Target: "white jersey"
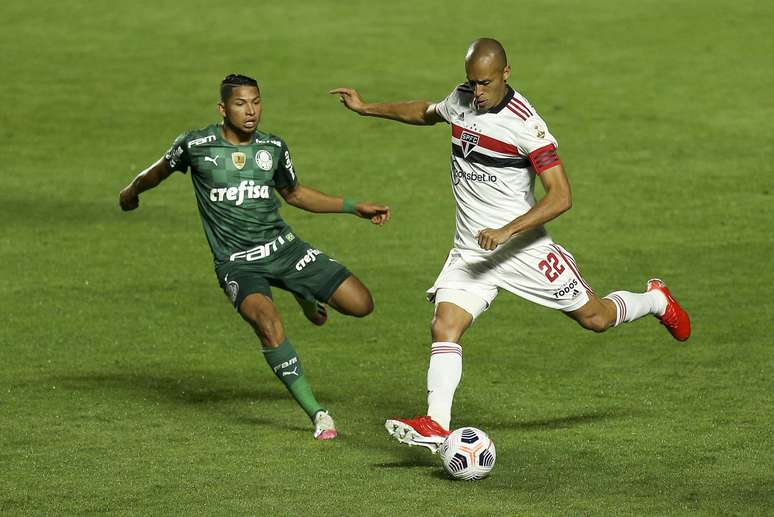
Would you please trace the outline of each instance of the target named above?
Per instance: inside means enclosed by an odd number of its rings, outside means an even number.
[[[484,228],[500,228],[526,212],[535,204],[534,185],[536,175],[560,162],[555,152],[557,141],[549,132],[545,123],[528,101],[509,86],[505,97],[500,104],[485,112],[479,112],[472,106],[473,92],[467,84],[461,84],[446,99],[435,104],[435,111],[452,126],[451,182],[456,201],[456,231],[454,247],[460,250],[487,253],[478,245],[476,234]],[[518,235],[503,246],[514,251],[552,243],[543,226]]]

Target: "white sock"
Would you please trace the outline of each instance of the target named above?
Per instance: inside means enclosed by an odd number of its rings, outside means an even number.
[[[450,428],[451,408],[455,391],[461,379],[462,369],[462,349],[460,345],[452,342],[434,342],[431,347],[431,356],[427,376],[427,387],[428,415],[447,430]]]
[[[617,326],[622,323],[634,321],[644,316],[651,314],[659,316],[665,312],[667,303],[666,298],[658,289],[640,294],[623,291],[616,291],[607,295],[605,298],[612,300],[616,307],[616,320],[614,326]]]

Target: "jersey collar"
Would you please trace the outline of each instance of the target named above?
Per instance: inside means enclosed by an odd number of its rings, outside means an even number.
[[[506,94],[501,102],[497,105],[489,109],[486,113],[499,113],[510,101],[513,97],[515,92],[510,86],[506,84],[507,89]]]

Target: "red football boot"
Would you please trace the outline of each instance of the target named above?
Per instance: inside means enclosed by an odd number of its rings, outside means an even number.
[[[658,290],[666,297],[667,302],[667,306],[663,315],[657,317],[675,339],[679,341],[685,341],[690,337],[691,331],[691,326],[689,316],[672,295],[662,280],[653,278],[649,280],[647,284],[647,291]]]
[[[428,416],[419,416],[411,419],[393,419],[385,421],[385,426],[389,434],[394,437],[401,443],[407,444],[411,446],[416,445],[427,447],[434,455],[438,449],[450,432],[444,428]]]

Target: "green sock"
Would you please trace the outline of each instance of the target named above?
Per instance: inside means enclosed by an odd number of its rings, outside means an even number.
[[[315,398],[310,386],[304,376],[303,368],[296,352],[289,341],[285,339],[277,348],[261,348],[268,364],[279,380],[283,382],[294,398],[312,420],[316,413],[323,409]]]

